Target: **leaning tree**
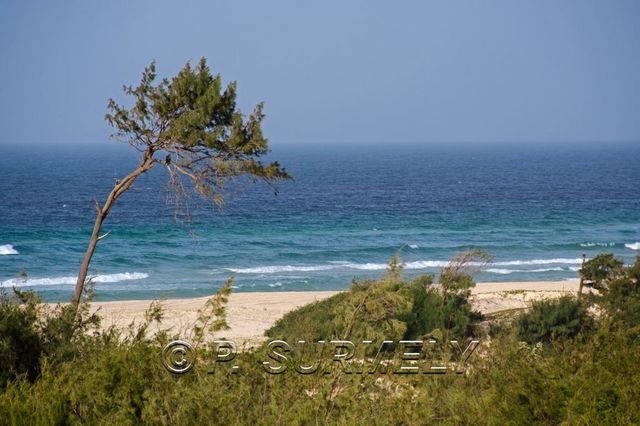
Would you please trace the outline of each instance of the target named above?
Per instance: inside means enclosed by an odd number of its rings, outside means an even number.
[[[117,199],[131,187],[138,177],[159,165],[168,172],[168,181],[179,194],[186,194],[185,188],[191,188],[198,194],[218,204],[223,201],[225,184],[230,180],[244,176],[254,182],[261,180],[271,185],[277,181],[291,178],[277,162],[263,163],[259,159],[268,153],[268,141],[263,135],[261,127],[263,104],[258,104],[250,115],[244,116],[236,107],[236,83],[232,82],[224,88],[219,75],[212,75],[203,57],[195,68],[187,63],[174,78],[157,81],[154,61],[144,70],[140,84],[136,87],[124,86],[125,93],[133,97],[134,104],[128,109],[116,103],[113,99],[109,99],[106,120],[116,130],[113,137],[131,145],[140,152],[140,160],[136,168],[123,178],[118,180],[102,205],[96,200],[97,215],[88,246],[81,264],[71,304],[76,314],[86,281],[89,266],[97,245],[107,234],[100,235],[103,223]]]

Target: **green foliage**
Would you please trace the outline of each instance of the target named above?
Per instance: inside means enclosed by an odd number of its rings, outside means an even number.
[[[295,340],[302,339],[309,341],[340,339],[382,341],[424,337],[436,332],[444,339],[449,337],[462,338],[470,335],[474,324],[483,317],[480,313],[473,310],[469,302],[470,288],[475,285],[470,267],[475,269],[479,255],[486,259],[484,254],[473,252],[456,256],[447,268],[443,269],[440,278],[441,286],[433,286],[433,276],[427,275],[418,277],[412,281],[406,281],[402,276],[402,264],[397,255],[391,259],[386,274],[378,280],[354,280],[350,291],[338,294],[328,299],[308,305],[288,313],[264,334],[272,338]]]
[[[266,359],[261,347],[239,354],[234,361],[241,371],[233,375],[227,365],[213,366],[214,356],[201,346],[194,370],[182,376],[171,375],[162,367],[160,354],[168,336],[158,332],[152,337],[134,327],[128,337],[112,329],[87,334],[73,340],[73,357],[50,362],[45,350],[41,351],[40,375],[30,380],[27,374],[11,378],[0,392],[0,424],[433,424],[523,425],[527,424],[640,424],[640,328],[608,310],[608,299],[602,296],[599,316],[584,333],[586,306],[569,297],[545,303],[536,303],[528,314],[527,330],[536,332],[547,344],[531,339],[529,344],[507,329],[495,334],[490,342],[483,342],[464,375],[399,375],[345,374],[338,368],[330,374],[302,375],[290,370],[276,377],[263,372],[260,363]],[[289,337],[288,330],[324,336],[356,336],[368,326],[394,331],[390,318],[409,324],[419,294],[437,301],[445,293],[465,293],[465,286],[442,287],[433,285],[429,276],[406,282],[390,271],[378,281],[355,281],[353,289],[296,311],[274,328],[285,334],[273,337]],[[28,296],[6,296],[0,310],[38,334],[44,329],[34,313],[43,308]],[[638,262],[618,277],[629,281],[607,281],[607,296],[618,305],[636,297],[634,284],[638,273]],[[225,286],[203,312],[204,323],[199,323],[204,335],[208,334],[206,324],[219,324],[228,291]],[[139,328],[146,329],[150,323],[162,319],[161,305],[153,304]],[[359,316],[365,310],[373,315],[368,319]]]
[[[581,276],[586,280],[585,285],[600,291],[606,290],[608,282],[620,276],[623,272],[623,262],[615,258],[613,254],[609,253],[603,253],[585,262],[580,271]]]
[[[328,298],[308,304],[287,313],[265,332],[266,336],[276,339],[291,338],[297,338],[309,341],[325,339],[340,335],[339,330],[336,330],[335,325],[333,321],[335,317],[334,313],[335,307],[344,303],[349,296],[349,292],[343,292]]]
[[[515,326],[520,339],[529,343],[543,342],[548,343],[554,340],[568,339],[589,331],[592,327],[593,320],[589,314],[586,305],[572,296],[563,296],[557,299],[537,301],[533,303],[530,311],[523,314],[517,318]]]
[[[41,304],[40,299],[31,291],[23,292],[14,288],[11,295],[2,289],[0,293],[0,366],[0,388],[4,387],[8,381],[24,375],[30,380],[35,380],[40,371],[40,363],[45,362],[55,364],[71,360],[76,354],[81,343],[89,338],[87,334],[99,328],[99,317],[95,314],[89,314],[92,285],[86,288],[87,299],[79,305],[78,316],[71,305],[63,305],[49,306]]]
[[[625,327],[636,327],[640,326],[640,256],[636,258],[634,265],[624,268],[623,274],[618,274],[611,277],[606,281],[606,285],[602,290],[602,297],[595,297],[596,301],[604,308],[606,313],[615,321],[622,323]]]
[[[469,302],[471,290],[475,285],[473,276],[480,268],[491,260],[490,255],[478,250],[472,250],[455,255],[446,267],[442,269],[439,278],[440,288],[431,286],[432,278],[428,276],[418,278],[412,285],[413,307],[413,318],[409,325],[407,337],[412,338],[423,337],[437,331],[446,341],[449,337],[456,338],[471,336],[473,324],[482,319],[482,315],[478,312],[473,310]]]
[[[223,88],[221,76],[212,74],[203,57],[194,68],[188,62],[175,77],[156,82],[156,66],[153,62],[144,70],[140,84],[136,87],[124,86],[125,93],[133,98],[134,104],[129,110],[110,99],[108,105],[107,122],[116,129],[114,136],[132,145],[145,154],[151,162],[146,166],[150,168],[157,163],[166,167],[177,190],[182,191],[181,177],[191,181],[199,194],[221,204],[223,198],[222,193],[226,181],[241,176],[269,183],[291,178],[277,162],[263,164],[259,158],[268,153],[268,140],[264,137],[261,126],[264,115],[261,102],[247,118],[236,107],[236,83],[232,82]],[[154,153],[161,153],[163,159],[153,159]]]
[[[409,324],[406,338],[420,338],[433,334],[436,330],[439,334],[443,334],[443,339],[466,337],[472,335],[473,325],[483,318],[481,314],[473,309],[465,295],[444,293],[431,286],[425,288],[423,284],[416,282],[412,288],[414,304],[413,309],[413,317]]]
[[[492,342],[492,356],[481,359],[482,365],[476,365],[477,379],[473,387],[469,386],[468,400],[460,409],[474,411],[483,424],[637,424],[640,420],[640,373],[637,367],[637,358],[640,354],[640,341],[636,333],[602,324],[585,340],[552,344],[548,346],[520,344],[510,335],[502,337]],[[484,397],[481,403],[477,401],[479,392]]]
[[[474,274],[481,270],[483,266],[489,263],[492,259],[490,255],[481,250],[470,250],[455,255],[446,267],[441,270],[439,282],[444,295],[455,295],[467,298],[470,296],[471,288],[475,287]]]
[[[201,344],[204,340],[206,334],[210,335],[218,331],[229,329],[227,321],[225,308],[232,290],[233,276],[226,281],[226,282],[218,291],[214,296],[207,300],[204,307],[199,310],[196,323],[193,327],[192,332],[192,342],[196,345]]]
[[[40,324],[40,309],[37,298],[30,292],[21,292],[15,289],[13,294],[9,295],[3,290],[0,295],[0,389],[5,387],[8,381],[22,375],[26,375],[29,380],[33,380],[38,376],[40,358],[43,352],[43,343],[39,332]]]
[[[473,367],[463,376],[400,375],[390,376],[366,375],[333,375],[305,376],[289,371],[277,377],[261,372],[260,363],[265,358],[259,350],[242,353],[235,359],[241,373],[233,374],[220,367],[211,375],[213,357],[203,353],[193,371],[177,378],[164,370],[160,362],[161,342],[152,339],[124,340],[110,333],[84,341],[74,361],[54,365],[44,363],[41,376],[33,383],[25,379],[11,382],[0,396],[0,424],[205,424],[214,423],[237,424],[429,424],[434,423],[457,424],[634,424],[640,422],[640,373],[636,363],[640,353],[639,333],[605,323],[580,344],[549,345],[545,347],[520,343],[510,334],[497,337],[474,358]]]
[[[626,266],[618,259],[608,252],[597,256],[586,262],[580,272],[585,280],[585,284],[597,290],[596,293],[587,295],[587,300],[591,303],[599,306],[603,314],[627,327],[640,327],[640,256],[637,256],[633,265]]]
[[[110,98],[105,119],[115,130],[114,136],[130,144],[142,154],[138,166],[122,179],[118,179],[102,206],[96,199],[95,206],[98,213],[87,249],[83,258],[71,302],[75,311],[78,307],[95,247],[108,233],[100,235],[101,228],[115,202],[130,189],[138,177],[159,165],[167,170],[173,193],[177,217],[181,209],[186,205],[188,221],[188,203],[183,199],[189,197],[191,188],[200,195],[219,205],[223,203],[227,182],[242,178],[251,182],[261,180],[273,188],[274,182],[292,178],[276,161],[264,165],[260,159],[269,152],[267,139],[262,135],[261,122],[264,117],[262,103],[246,118],[236,107],[236,83],[230,83],[223,92],[220,75],[213,76],[203,57],[194,69],[188,62],[176,77],[155,83],[156,76],[155,63],[151,63],[144,71],[138,87],[124,86],[125,93],[134,98],[134,105],[128,109]]]
[[[409,296],[409,288],[405,283],[391,275],[378,281],[367,280],[363,281],[354,281],[351,290],[293,311],[287,314],[264,334],[270,337],[295,341],[302,339],[307,341],[328,340],[350,340],[354,341],[367,340],[381,341],[387,339],[399,340],[406,334],[406,322],[411,318],[412,302]]]

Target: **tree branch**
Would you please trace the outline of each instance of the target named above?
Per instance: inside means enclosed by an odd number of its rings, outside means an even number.
[[[103,239],[109,235],[110,233],[110,231],[109,231],[104,234],[98,237],[97,240],[99,241]]]

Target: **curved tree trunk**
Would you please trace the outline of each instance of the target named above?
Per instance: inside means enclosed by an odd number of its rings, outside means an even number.
[[[108,215],[113,204],[122,194],[130,188],[138,176],[152,168],[154,164],[153,153],[153,149],[149,148],[145,152],[143,158],[136,169],[116,184],[108,196],[102,208],[96,199],[95,205],[97,212],[97,216],[90,239],[89,244],[83,258],[78,275],[73,295],[71,301],[74,313],[74,318],[77,314],[78,308],[87,278],[90,263],[98,242],[109,234],[99,235],[104,221]]]

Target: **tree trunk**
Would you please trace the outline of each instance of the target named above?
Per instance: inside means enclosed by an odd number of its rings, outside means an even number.
[[[586,259],[586,254],[583,254],[582,257],[582,265],[580,273],[580,277],[578,293],[577,297],[579,300],[582,296],[583,289],[584,283],[584,277],[582,272],[582,268],[584,268],[584,266]]]
[[[136,169],[116,184],[110,193],[102,208],[96,199],[96,204],[97,216],[88,246],[83,258],[78,275],[71,303],[75,319],[86,281],[90,263],[98,242],[105,237],[109,233],[100,236],[100,232],[104,221],[108,215],[113,204],[122,194],[130,188],[138,176],[152,168],[154,163],[153,154],[153,150],[149,147],[145,152],[143,158]]]
[[[77,307],[80,301],[86,280],[87,275],[90,262],[100,237],[99,234],[104,219],[106,216],[96,201],[96,207],[98,211],[98,215],[95,222],[87,250],[84,255],[80,268],[73,296],[71,302],[77,312]]]
[[[577,296],[579,300],[582,296],[583,287],[584,283],[584,279],[585,278],[581,277],[579,283],[578,295]]]

